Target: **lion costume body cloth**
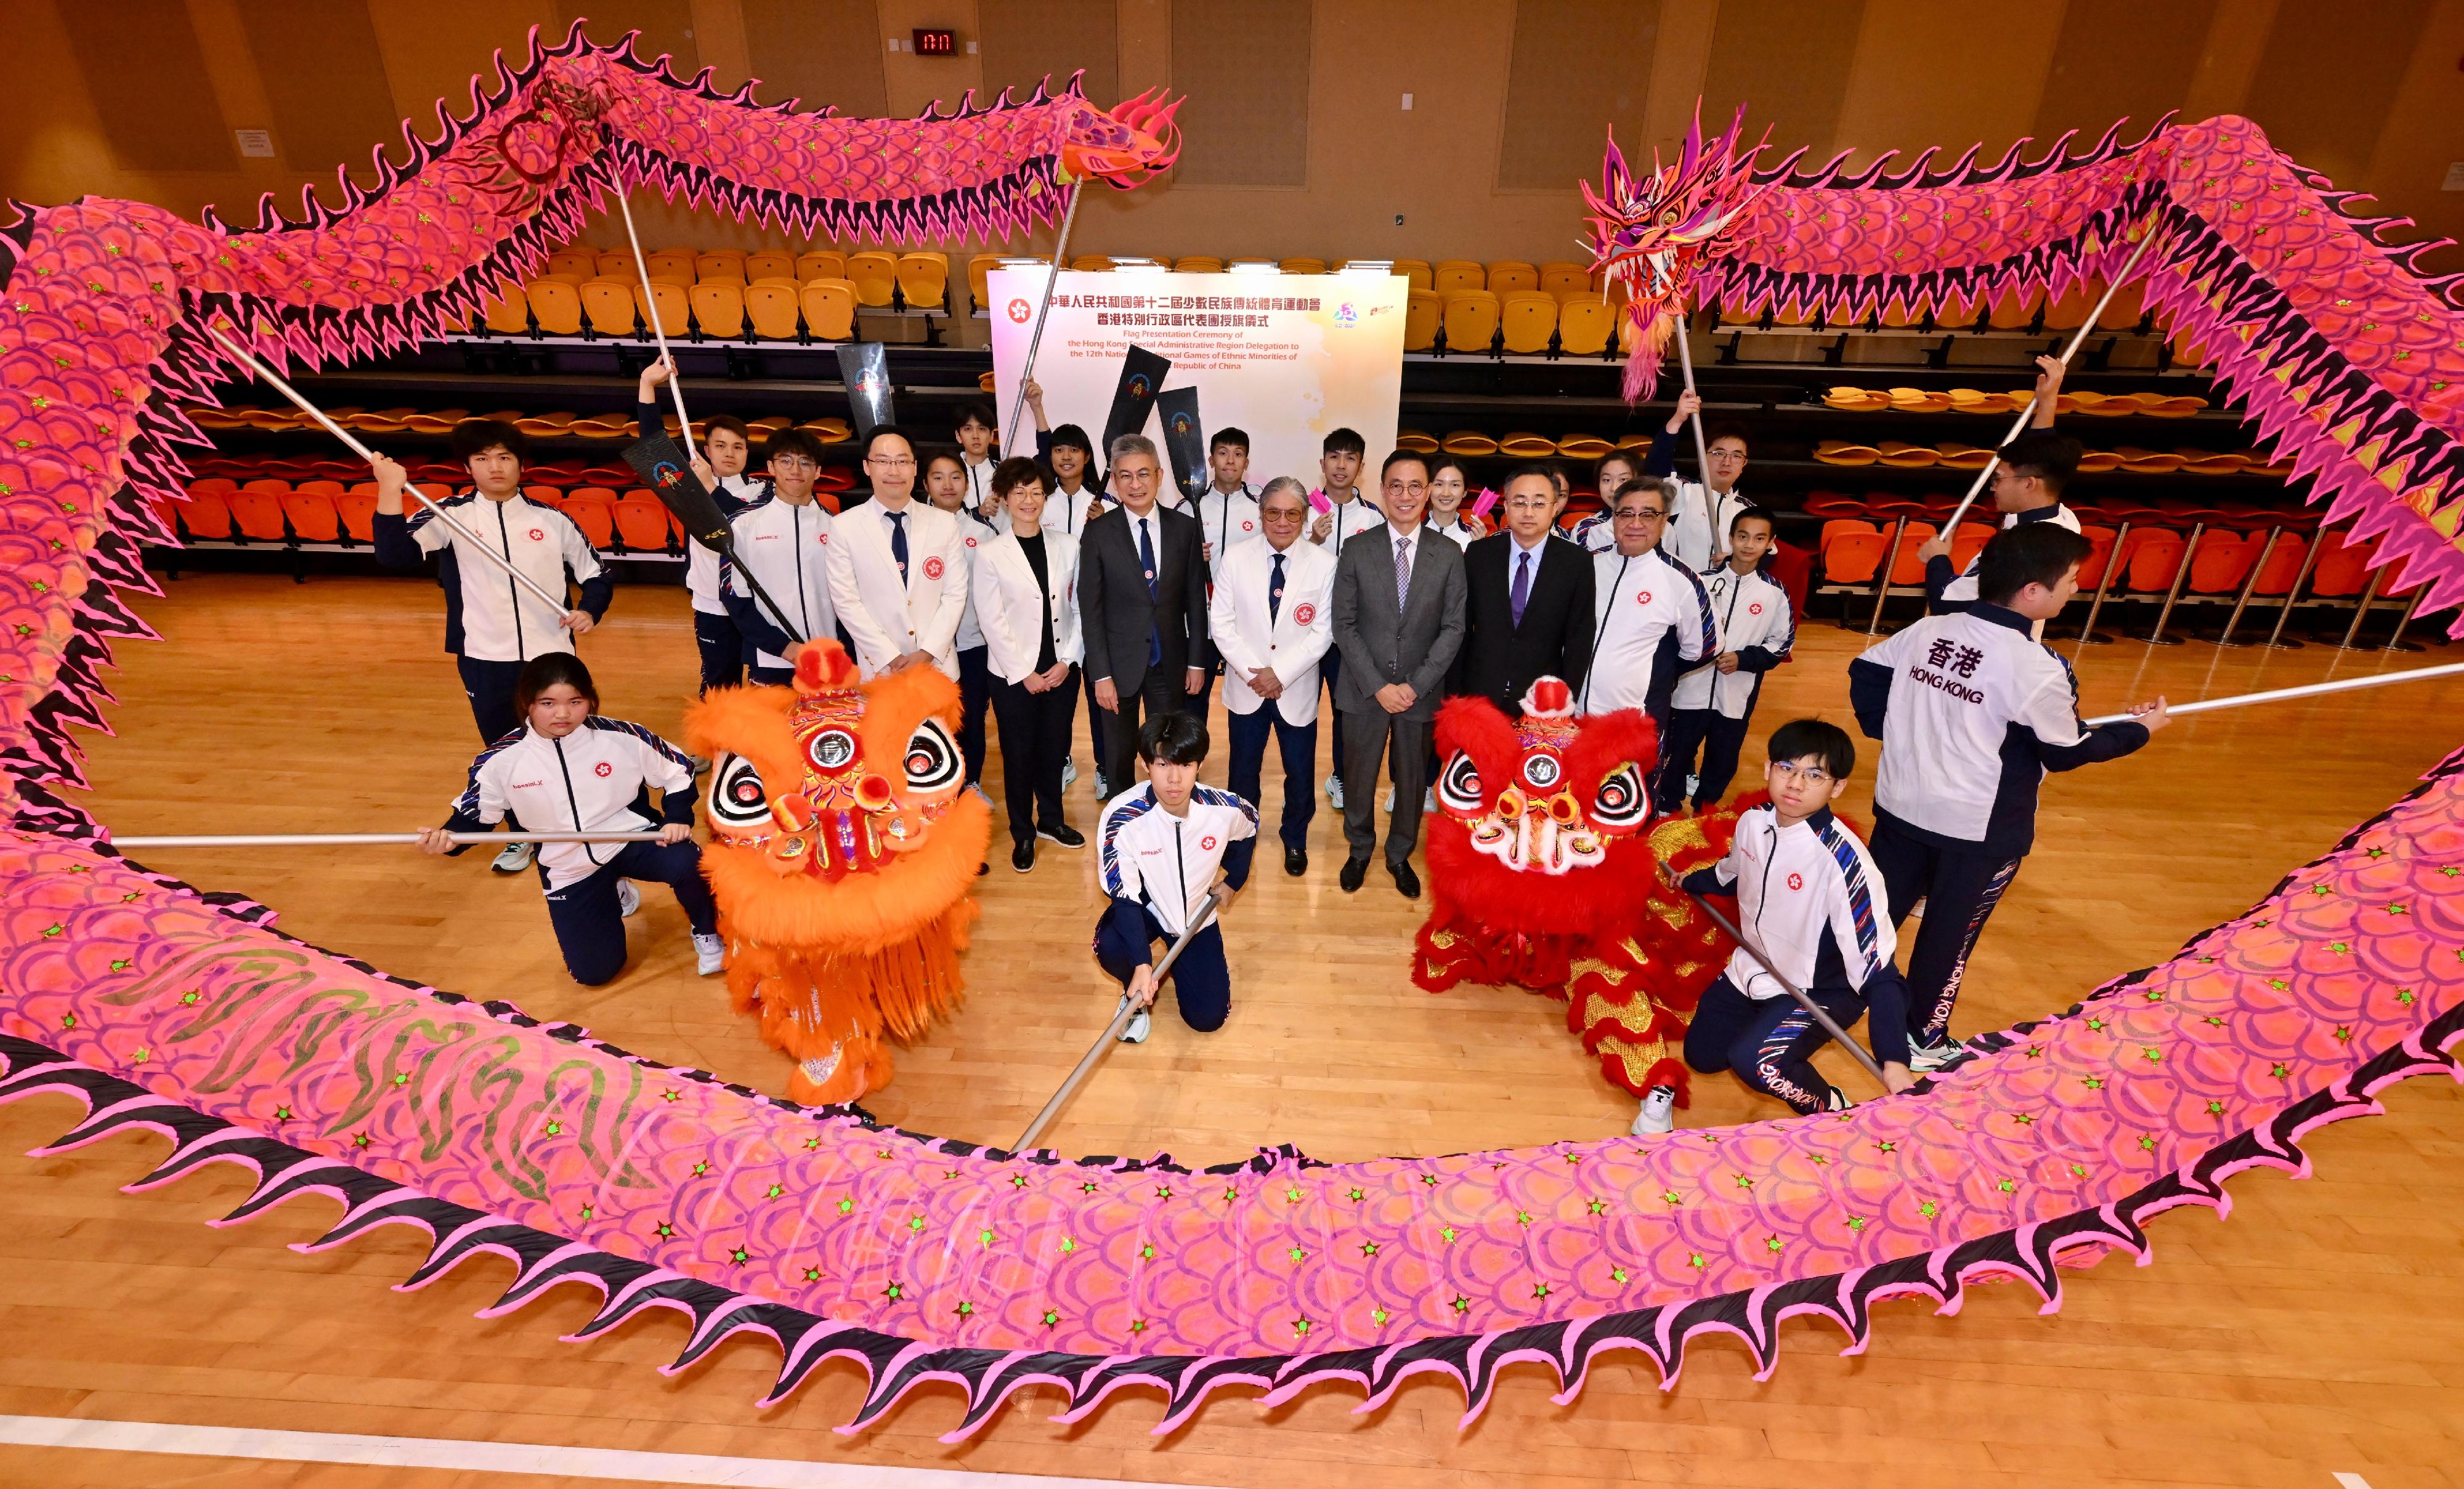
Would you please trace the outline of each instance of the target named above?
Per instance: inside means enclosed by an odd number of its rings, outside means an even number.
[[[1688,1075],[1680,1056],[1686,1016],[1720,972],[1734,944],[1659,871],[1663,865],[1680,876],[1724,858],[1735,832],[1736,808],[1652,824],[1644,782],[1658,756],[1656,726],[1638,710],[1577,717],[1563,681],[1544,677],[1526,694],[1521,719],[1511,722],[1486,698],[1455,698],[1441,708],[1436,728],[1441,763],[1429,840],[1431,913],[1415,939],[1414,981],[1439,993],[1463,982],[1515,986],[1566,1001],[1568,1024],[1612,1083],[1638,1096],[1664,1083],[1685,1097]]]
[[[806,1105],[848,1103],[888,1083],[892,1067],[883,1036],[913,1040],[959,1000],[964,987],[957,958],[979,909],[968,894],[990,838],[990,807],[963,792],[964,767],[952,734],[960,715],[957,685],[931,667],[915,667],[862,683],[839,644],[821,640],[797,648],[792,687],[758,686],[716,690],[687,713],[690,746],[712,759],[706,804],[714,840],[703,854],[729,955],[728,985],[738,1012],[758,1012],[763,1040],[796,1059],[787,1094]]]

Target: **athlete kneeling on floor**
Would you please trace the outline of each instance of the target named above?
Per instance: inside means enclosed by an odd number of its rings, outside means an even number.
[[[605,985],[622,971],[627,954],[623,921],[641,906],[632,879],[668,884],[690,922],[701,975],[724,970],[724,947],[715,931],[715,904],[700,871],[698,845],[691,839],[695,791],[686,753],[639,725],[599,716],[599,696],[587,668],[571,652],[551,652],[529,661],[518,677],[514,699],[523,727],[478,755],[446,825],[422,832],[420,845],[428,854],[459,854],[448,833],[476,833],[515,812],[529,831],[611,833],[659,830],[656,842],[542,843],[537,860],[554,930],[569,973],[583,985]],[[659,821],[649,816],[649,789],[663,793]]]
[[[1137,1007],[1121,1039],[1142,1043],[1151,1032],[1150,1007],[1158,993],[1153,966],[1155,942],[1173,943],[1199,917],[1210,888],[1219,896],[1213,919],[1195,935],[1169,971],[1182,1020],[1198,1032],[1213,1032],[1228,1018],[1230,989],[1220,921],[1249,874],[1258,826],[1257,807],[1228,791],[1198,784],[1197,773],[1208,751],[1207,729],[1195,714],[1175,712],[1153,715],[1141,726],[1138,754],[1149,779],[1113,799],[1104,808],[1099,830],[1101,883],[1111,904],[1093,937],[1093,951],[1104,971],[1124,986],[1124,1001]]]
[[[1881,880],[1862,843],[1829,811],[1856,763],[1854,744],[1842,729],[1816,718],[1785,723],[1770,739],[1766,778],[1772,799],[1742,813],[1730,851],[1719,865],[1687,875],[1683,887],[1695,895],[1736,894],[1739,928],[1784,976],[1846,1030],[1871,1007],[1874,1051],[1892,1091],[1912,1085],[1905,1024],[1906,985],[1894,963],[1896,938],[1881,899]],[[1753,1089],[1780,1099],[1800,1114],[1846,1108],[1847,1098],[1815,1071],[1810,1059],[1831,1036],[1742,945],[1699,1003],[1684,1039],[1683,1059],[1698,1072],[1732,1070]],[[1639,1134],[1670,1129],[1674,1093],[1663,1086],[1648,1097],[1633,1129]]]

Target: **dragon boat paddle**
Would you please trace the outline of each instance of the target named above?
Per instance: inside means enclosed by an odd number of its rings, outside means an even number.
[[[620,208],[641,286],[640,314],[651,330],[659,349],[661,361],[667,364],[669,375],[667,380],[679,421],[679,431],[687,448],[692,448],[691,426],[681,392],[681,369],[674,361],[658,315],[652,284],[629,209],[629,190],[620,188],[618,194]]]
[[[374,463],[375,452],[319,408],[253,354],[209,323],[205,331],[231,355],[363,458]],[[411,483],[406,482],[403,494],[415,499],[457,536],[561,616],[573,609],[570,599],[552,593],[514,564]]]
[[[2447,676],[2464,675],[2464,662],[2241,694],[2167,706],[2167,716],[2175,718],[2205,712],[2313,696]],[[2125,712],[2084,720],[2089,727],[2135,721],[2137,716]]]
[[[221,835],[114,836],[107,840],[116,848],[307,846],[417,844],[424,835],[415,833],[359,833]],[[448,839],[457,846],[510,843],[574,843],[652,842],[660,836],[656,830],[599,833],[571,832],[447,833]]]
[[[1702,896],[1686,889],[1671,878],[1669,882],[1696,903],[1723,931],[1730,935],[1764,970],[1793,998],[1889,1094],[1890,1088],[1880,1064],[1870,1053],[1801,990],[1789,981],[1759,948],[1743,934],[1741,930]]]
[[[723,558],[733,573],[742,576],[754,596],[791,640],[802,643],[808,640],[749,569],[736,558],[732,524],[692,468],[687,453],[663,433],[651,433],[626,449],[624,457],[692,537]]]
[[[1126,1002],[1014,1144],[1011,1151],[1021,1153],[1028,1151],[1088,1075],[1117,1041],[1132,1018],[1138,1008]],[[1165,974],[1199,931],[1212,921],[1221,897],[1210,887],[1199,915],[1154,967],[1153,979],[1158,991]]]
[[[2093,332],[2121,285],[2127,280],[2158,232],[2152,223],[2122,270],[2107,285],[2099,301],[2059,354],[2058,361],[2066,369],[2088,336]],[[1953,535],[1972,504],[1991,480],[1999,464],[1998,446],[1940,531],[1947,535]],[[2033,418],[2036,405],[2033,388],[2027,403],[2020,410],[1999,445],[2005,446],[2019,435]]]
[[[1067,262],[1066,255],[1083,186],[1082,183],[1071,187],[1045,284],[1043,289],[1009,420],[1000,432],[1005,448],[1020,426],[1026,396],[1025,389],[1030,382],[1057,276]]]

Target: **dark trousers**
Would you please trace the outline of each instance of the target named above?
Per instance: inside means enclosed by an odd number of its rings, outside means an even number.
[[[1137,778],[1137,749],[1143,717],[1185,711],[1189,697],[1182,669],[1158,666],[1148,668],[1140,687],[1134,691],[1119,690],[1119,711],[1113,714],[1097,708],[1098,714],[1104,714],[1105,732],[1103,738],[1109,748],[1102,756],[1107,782],[1114,795],[1127,790]]]
[[[1684,803],[1684,772],[1674,767],[1673,752],[1665,746],[1675,727],[1673,711],[1664,704],[1655,705],[1646,701],[1644,712],[1654,725],[1659,737],[1663,743],[1658,763],[1646,777],[1645,786],[1656,814],[1673,813]]]
[[[1683,1056],[1694,1070],[1705,1073],[1732,1070],[1750,1087],[1781,1100],[1801,1115],[1827,1108],[1834,1088],[1815,1070],[1810,1059],[1831,1037],[1793,998],[1784,996],[1759,1000],[1749,998],[1723,974],[1704,994],[1687,1028]],[[1810,995],[1843,1029],[1853,1028],[1864,1008],[1851,991],[1815,988]]]
[[[457,667],[483,747],[494,743],[517,730],[522,722],[515,706],[515,690],[524,664],[518,661],[486,661],[456,655]]]
[[[1061,685],[1041,692],[1029,692],[1024,686],[994,679],[991,703],[996,718],[1004,773],[1004,795],[1010,833],[1015,843],[1031,843],[1038,827],[1050,828],[1063,824],[1062,765],[1069,748],[1077,690],[1077,672],[1075,668]]]
[[[1178,1013],[1187,1026],[1199,1033],[1220,1030],[1228,1016],[1230,994],[1228,969],[1219,924],[1211,922],[1195,935],[1165,976],[1173,987]],[[1133,944],[1109,913],[1100,921],[1093,941],[1093,951],[1104,972],[1126,988],[1138,966],[1153,959],[1152,947],[1160,940],[1169,946],[1170,938],[1151,910],[1142,909],[1144,941]]]
[[[1266,701],[1249,714],[1227,712],[1229,745],[1229,790],[1243,799],[1263,806],[1262,775],[1265,755],[1270,734],[1278,744],[1284,782],[1284,807],[1279,837],[1287,848],[1306,849],[1308,829],[1315,811],[1314,761],[1318,731],[1316,721],[1297,726],[1284,719],[1275,701]]]
[[[546,894],[551,923],[570,974],[582,985],[599,986],[614,979],[623,970],[627,950],[617,885],[623,879],[668,884],[685,910],[693,933],[715,933],[717,909],[700,871],[698,845],[690,840],[670,846],[645,841],[623,843],[615,856],[591,876]],[[546,872],[543,865],[539,870],[544,884]]]
[[[962,710],[958,739],[968,785],[979,784],[985,755],[986,722],[992,692],[998,683],[989,667],[987,647],[980,646],[957,651]]]
[[[701,690],[706,694],[711,689],[739,685],[743,679],[743,640],[732,617],[723,613],[715,615],[695,610],[693,614],[693,629],[699,659]]]
[[[1071,684],[1064,685],[1084,693],[1089,727],[1091,766],[1096,773],[1102,774],[1108,772],[1106,720],[1109,716],[1095,700],[1091,680],[1085,675],[1082,668]],[[1115,791],[1125,789],[1127,782],[1111,781]]]
[[[1322,714],[1331,717],[1331,757],[1337,778],[1343,778],[1343,768],[1346,757],[1344,714],[1336,700],[1336,687],[1341,668],[1340,649],[1331,646],[1321,659],[1320,668],[1325,693]]]
[[[1691,799],[1698,812],[1721,801],[1734,779],[1751,717],[1731,719],[1715,710],[1673,710],[1663,739],[1661,756],[1665,784],[1672,799],[1683,792],[1687,775],[1697,777]],[[1696,751],[1701,751],[1701,763],[1696,765]]]
[[[1895,925],[1903,923],[1921,896],[1927,904],[1908,959],[1908,1031],[1912,1043],[1932,1044],[1946,1037],[1969,955],[1986,924],[2021,865],[2021,858],[1990,853],[1978,846],[1946,847],[1918,836],[1887,817],[1879,818],[1868,847],[1883,881]]]
[[[1396,787],[1396,805],[1390,816],[1384,856],[1389,866],[1407,864],[1419,841],[1432,724],[1380,712],[1338,712],[1338,734],[1346,741],[1341,760],[1345,832],[1351,859],[1367,861],[1375,845],[1375,812],[1381,756]]]

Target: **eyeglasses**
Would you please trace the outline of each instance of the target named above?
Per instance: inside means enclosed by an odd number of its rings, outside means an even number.
[[[768,464],[775,470],[785,471],[819,471],[819,463],[803,456],[778,456],[771,459]]]
[[[865,458],[867,464],[880,467],[887,470],[912,469],[916,465],[913,456],[869,455]]]
[[[1776,775],[1795,777],[1812,786],[1822,787],[1830,785],[1834,778],[1827,770],[1817,765],[1801,765],[1793,761],[1771,761],[1771,768]]]
[[[1509,511],[1544,512],[1553,509],[1555,502],[1553,497],[1536,497],[1526,496],[1509,499],[1506,504]]]
[[[1662,511],[1645,510],[1619,509],[1615,515],[1615,520],[1621,523],[1655,522],[1664,520],[1665,515]]]

